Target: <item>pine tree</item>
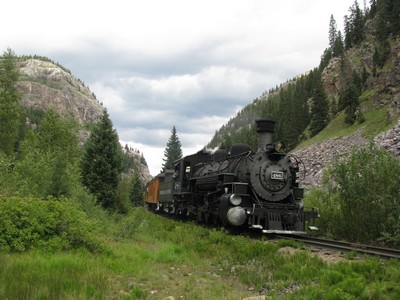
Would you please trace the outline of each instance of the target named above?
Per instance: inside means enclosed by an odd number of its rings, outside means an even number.
[[[325,94],[322,83],[319,79],[315,85],[314,89],[314,93],[312,98],[311,109],[311,117],[310,130],[311,136],[315,135],[323,129],[324,129],[328,122],[329,105],[326,94]]]
[[[117,191],[119,180],[119,174],[121,170],[121,148],[117,132],[113,129],[113,125],[106,110],[105,110],[100,120],[93,129],[89,138],[85,144],[84,154],[81,163],[81,169],[82,181],[89,191],[97,197],[97,201],[105,208],[110,209],[117,209]]]
[[[344,44],[341,31],[338,31],[338,33],[335,41],[334,48],[332,49],[334,58],[335,57],[338,57],[344,54]]]
[[[332,52],[335,47],[336,40],[338,35],[337,28],[336,20],[335,20],[333,15],[332,14],[330,18],[329,29],[329,45]]]
[[[8,49],[0,60],[0,151],[2,151],[8,155],[12,155],[14,152],[14,146],[17,141],[20,119],[21,111],[20,100],[20,96],[17,90],[16,85],[19,78],[19,72],[16,66],[14,52],[10,49]]]
[[[358,44],[364,40],[365,21],[365,17],[364,13],[360,8],[358,4],[357,0],[356,0],[349,10],[351,15],[345,17],[345,44],[346,50]]]
[[[354,83],[352,85],[341,93],[339,99],[339,109],[341,110],[345,109],[345,123],[350,125],[352,124],[357,120],[359,112],[359,100],[358,100],[360,93],[358,89]]]
[[[162,166],[162,172],[165,172],[165,170],[170,169],[174,169],[174,161],[178,159],[182,158],[181,142],[180,141],[177,135],[177,131],[174,125],[171,131],[171,135],[167,143],[166,148],[164,151],[164,156],[163,160],[164,162]]]

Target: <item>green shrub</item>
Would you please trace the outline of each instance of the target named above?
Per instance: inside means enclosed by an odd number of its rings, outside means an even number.
[[[339,238],[366,243],[381,240],[392,246],[400,246],[400,200],[398,196],[400,192],[400,160],[384,150],[371,145],[369,147],[356,150],[348,157],[331,166],[325,173],[325,180],[322,189],[311,191],[309,197],[315,205],[315,197],[320,199],[319,205],[321,216],[319,224],[324,233]]]
[[[94,252],[104,251],[105,247],[96,234],[94,221],[89,221],[86,215],[66,199],[55,200],[54,198],[40,199],[33,198],[13,197],[9,198],[0,196],[0,250],[5,251],[20,252],[32,249],[61,250],[67,250],[82,247]]]

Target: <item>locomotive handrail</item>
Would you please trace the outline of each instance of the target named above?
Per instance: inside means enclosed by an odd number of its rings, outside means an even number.
[[[302,172],[303,174],[303,176],[302,180],[304,180],[306,176],[306,172],[307,172],[305,164],[301,158],[300,158],[296,155],[292,154],[288,154],[289,157],[293,157],[295,160],[298,166],[300,163],[303,167],[304,172]]]

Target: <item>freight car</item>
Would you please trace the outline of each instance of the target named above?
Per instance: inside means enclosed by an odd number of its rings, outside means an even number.
[[[303,205],[303,189],[299,185],[299,174],[300,159],[284,152],[285,146],[283,142],[272,143],[272,135],[274,131],[275,122],[271,120],[256,120],[256,130],[258,134],[258,149],[254,152],[248,144],[234,144],[229,151],[220,149],[212,153],[202,150],[194,154],[186,156],[175,162],[175,169],[166,171],[158,175],[147,184],[145,203],[150,210],[194,218],[201,222],[230,227],[260,228],[264,233],[306,233],[306,224],[313,225],[315,220],[319,215],[316,209],[305,209]],[[315,225],[309,228],[316,229]]]

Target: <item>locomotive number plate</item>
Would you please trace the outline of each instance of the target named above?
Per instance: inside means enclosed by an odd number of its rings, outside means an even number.
[[[280,181],[284,180],[284,177],[283,172],[273,171],[271,173],[271,179],[276,180],[282,180]]]

